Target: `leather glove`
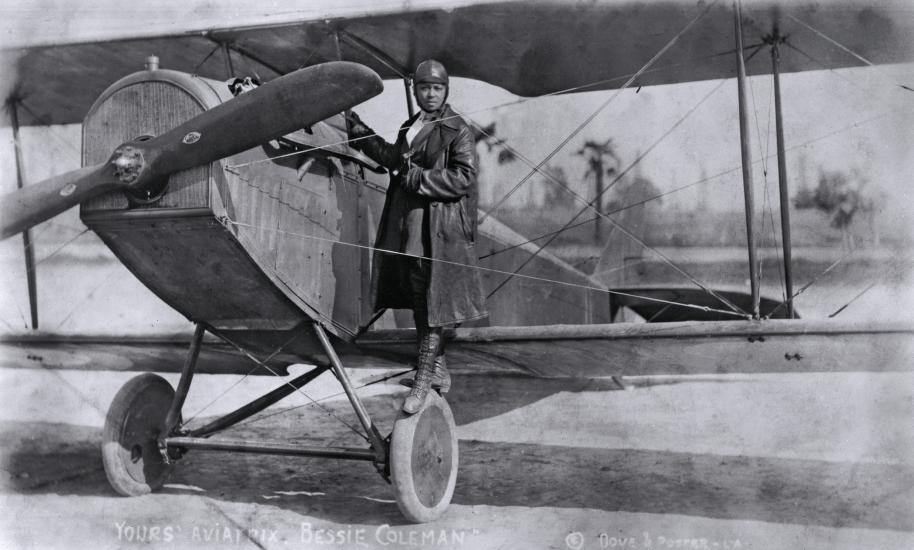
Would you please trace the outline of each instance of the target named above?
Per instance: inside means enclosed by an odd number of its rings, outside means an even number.
[[[347,124],[347,128],[349,139],[354,139],[374,134],[373,130],[365,124],[357,114],[353,111],[348,111],[344,114]]]
[[[410,155],[404,155],[401,163],[396,169],[392,171],[392,175],[396,176],[401,174],[403,177],[402,181],[405,185],[407,175],[412,169],[416,168],[420,168],[412,159]]]

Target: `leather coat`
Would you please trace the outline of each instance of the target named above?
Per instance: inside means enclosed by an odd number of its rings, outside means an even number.
[[[391,144],[376,136],[364,138],[374,132],[359,123],[350,129],[350,139],[361,138],[351,144],[391,171],[391,179],[379,225],[372,265],[371,300],[375,311],[387,308],[413,308],[405,271],[402,266],[407,256],[387,254],[381,250],[400,251],[401,236],[398,224],[390,222],[391,212],[408,200],[407,194],[420,197],[425,210],[430,244],[431,272],[427,301],[429,326],[447,326],[487,316],[481,277],[476,265],[477,181],[478,161],[472,132],[466,122],[446,105],[422,129],[409,147],[405,134],[422,112],[418,113],[401,126],[396,143]]]

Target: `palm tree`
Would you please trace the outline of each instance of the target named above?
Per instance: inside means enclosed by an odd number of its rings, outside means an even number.
[[[601,227],[604,199],[604,174],[614,174],[617,169],[613,166],[606,169],[604,160],[607,156],[619,164],[620,160],[616,154],[612,138],[602,142],[588,140],[576,154],[585,157],[588,167],[585,178],[593,174],[595,185],[595,193],[593,203],[598,215],[595,222],[594,231],[594,242],[600,242]]]

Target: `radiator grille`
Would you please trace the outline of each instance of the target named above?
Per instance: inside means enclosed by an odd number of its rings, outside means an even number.
[[[89,165],[106,161],[118,145],[143,135],[159,135],[175,127],[204,110],[199,101],[185,90],[170,82],[148,81],[129,85],[116,91],[101,104],[84,122],[83,156],[84,164]],[[209,194],[208,189],[211,166],[207,165],[171,174],[167,190],[160,200],[150,204],[136,206],[133,208],[188,208],[209,206]],[[98,197],[83,204],[83,212],[106,210],[122,210],[128,208],[128,201],[122,192],[116,191]]]

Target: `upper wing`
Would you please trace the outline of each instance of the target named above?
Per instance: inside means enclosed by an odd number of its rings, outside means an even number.
[[[0,67],[14,76],[11,93],[34,115],[20,121],[24,124],[52,124],[80,122],[97,96],[116,79],[142,68],[143,61],[150,53],[159,56],[163,67],[215,78],[228,78],[223,46],[231,50],[233,70],[269,78],[304,66],[342,58],[368,65],[386,79],[405,74],[422,59],[435,58],[445,63],[452,75],[486,81],[522,96],[534,96],[588,85],[587,90],[618,88],[695,19],[694,23],[654,65],[634,82],[637,86],[733,77],[734,24],[731,1],[666,0],[662,2],[627,0],[508,2],[433,2],[382,2],[371,8],[344,9],[327,6],[300,10],[296,20],[261,24],[131,39],[118,32],[100,41],[0,49]],[[743,0],[747,47],[758,44],[775,29],[803,54],[782,56],[783,72],[914,61],[914,10],[906,0]],[[771,64],[759,61],[748,65],[749,74],[768,73]],[[134,27],[125,20],[124,29]]]

